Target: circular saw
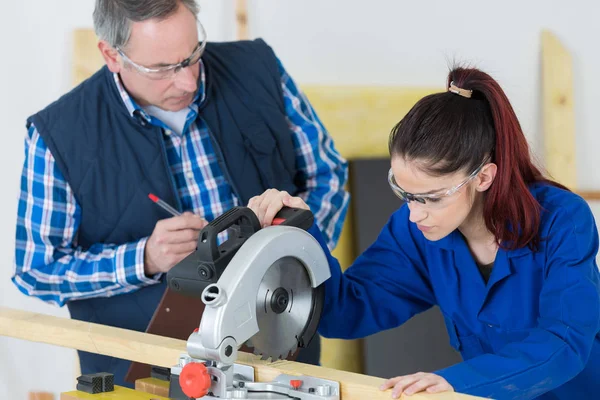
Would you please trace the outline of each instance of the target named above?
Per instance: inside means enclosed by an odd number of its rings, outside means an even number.
[[[274,219],[273,226],[261,229],[259,221],[253,211],[245,207],[236,207],[215,220],[202,230],[199,236],[197,250],[173,268],[166,276],[170,289],[191,296],[200,296],[206,305],[198,331],[192,334],[188,340],[187,349],[190,357],[230,364],[236,360],[238,349],[245,343],[264,359],[285,359],[299,348],[306,347],[316,332],[322,311],[324,295],[323,282],[331,276],[326,257],[318,242],[306,230],[313,224],[313,214],[308,210],[285,208]],[[221,243],[223,232],[227,232],[226,240]]]

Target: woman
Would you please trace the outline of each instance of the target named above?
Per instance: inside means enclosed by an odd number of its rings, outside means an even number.
[[[393,214],[377,239],[343,275],[338,262],[330,256],[318,229],[310,229],[328,255],[332,276],[326,283],[326,299],[319,331],[324,337],[359,338],[400,325],[416,314],[438,304],[443,313],[452,346],[462,353],[464,361],[433,373],[421,373],[389,379],[381,389],[393,388],[392,397],[421,391],[436,392],[451,390],[492,398],[592,399],[600,394],[600,278],[595,259],[598,249],[598,235],[593,216],[586,202],[560,185],[544,177],[532,162],[527,143],[513,109],[499,85],[488,75],[478,70],[457,68],[448,75],[448,92],[423,97],[393,129],[389,142],[391,169],[388,177],[391,188],[406,204]],[[308,208],[300,198],[292,198],[287,193],[270,190],[250,201],[250,205],[264,225],[269,225],[276,212],[283,206]]]

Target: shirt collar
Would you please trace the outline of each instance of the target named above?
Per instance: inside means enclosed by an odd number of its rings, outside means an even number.
[[[139,106],[129,94],[121,81],[119,73],[113,73],[113,77],[119,93],[124,104],[127,109],[130,116],[135,117],[135,113],[139,113],[147,122],[152,123],[153,119],[143,108]],[[190,108],[190,112],[197,114],[199,106],[206,100],[206,77],[205,68],[201,59],[199,65],[200,71],[198,89]]]

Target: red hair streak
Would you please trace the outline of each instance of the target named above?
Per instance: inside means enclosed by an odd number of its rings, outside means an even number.
[[[511,250],[528,246],[534,250],[538,248],[540,240],[539,231],[541,216],[540,205],[528,189],[528,185],[537,182],[543,182],[567,190],[566,187],[544,177],[540,170],[532,163],[528,144],[516,115],[507,97],[497,82],[487,74],[476,69],[457,68],[451,72],[448,78],[448,85],[453,81],[455,85],[463,89],[470,90],[486,99],[490,108],[496,135],[496,140],[493,161],[499,167],[494,182],[488,190],[484,204],[484,219],[487,227],[500,242],[502,247]]]

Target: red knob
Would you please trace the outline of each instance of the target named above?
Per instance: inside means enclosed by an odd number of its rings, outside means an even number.
[[[302,380],[290,380],[290,385],[293,389],[297,389],[296,390],[300,388],[303,382]]]
[[[179,382],[182,390],[186,396],[197,399],[206,395],[211,387],[211,378],[205,365],[201,363],[190,363],[184,366],[179,377]]]

